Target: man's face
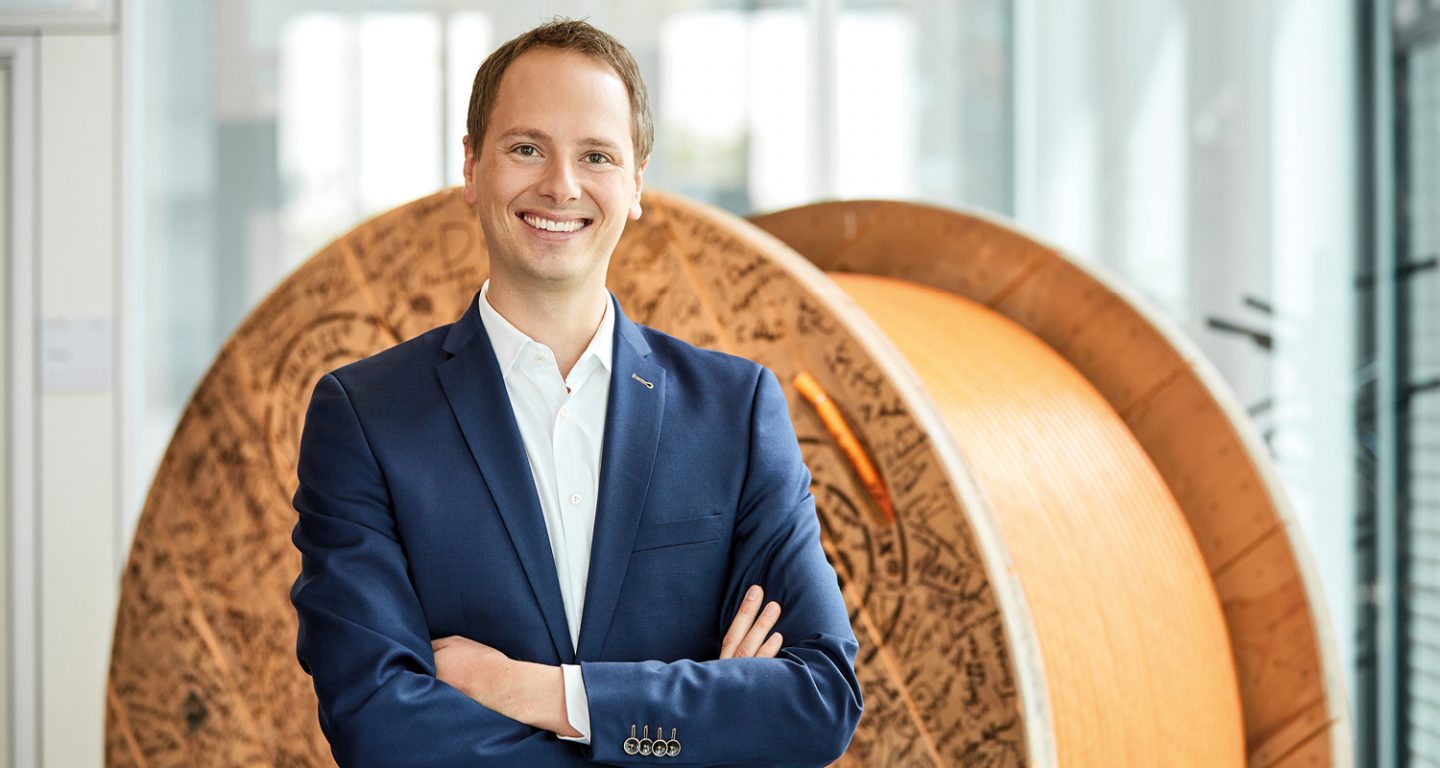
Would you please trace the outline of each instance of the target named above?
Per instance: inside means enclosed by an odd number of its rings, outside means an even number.
[[[537,47],[517,57],[503,74],[485,132],[477,147],[466,143],[465,200],[477,208],[489,250],[492,273],[539,288],[576,288],[592,281],[602,286],[609,259],[627,219],[639,218],[643,164],[637,165],[632,142],[629,96],[623,81],[606,63],[572,52]]]

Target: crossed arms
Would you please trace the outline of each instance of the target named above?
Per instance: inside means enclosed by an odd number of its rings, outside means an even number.
[[[731,572],[719,617],[737,616],[748,585],[760,585],[786,609],[776,625],[788,640],[769,657],[674,661],[580,662],[591,714],[592,745],[588,748],[558,740],[550,731],[570,733],[559,691],[560,668],[490,658],[480,669],[500,674],[480,677],[480,702],[445,680],[397,533],[388,486],[348,393],[336,375],[323,376],[312,397],[301,446],[294,541],[302,556],[302,570],[290,593],[300,621],[296,656],[315,682],[321,726],[340,765],[528,766],[643,765],[661,758],[626,755],[621,746],[631,724],[679,718],[686,726],[683,753],[663,761],[675,764],[826,765],[848,746],[863,705],[853,666],[857,646],[833,574],[822,553],[808,474],[799,453],[782,391],[772,373],[760,369],[751,415],[749,464],[736,515]],[[522,695],[502,704],[493,697],[517,691]]]
[[[582,736],[572,726],[568,716],[561,667],[511,659],[499,650],[462,636],[449,636],[432,641],[437,678],[460,690],[483,706],[519,722],[571,738]],[[740,658],[776,658],[784,636],[771,632],[781,612],[779,603],[772,601],[762,609],[763,588],[753,584],[722,641],[719,659]]]

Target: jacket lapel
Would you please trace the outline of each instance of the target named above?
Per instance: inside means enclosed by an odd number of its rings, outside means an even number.
[[[616,319],[609,398],[603,440],[598,499],[584,606],[576,658],[595,661],[600,656],[621,591],[641,514],[645,503],[660,433],[665,400],[665,370],[649,359],[650,349],[639,327],[625,317],[617,300],[613,300]]]
[[[494,351],[477,310],[478,293],[461,319],[452,326],[443,348],[453,356],[436,367],[442,388],[497,508],[522,565],[561,663],[573,663],[574,656],[551,548],[527,456]]]

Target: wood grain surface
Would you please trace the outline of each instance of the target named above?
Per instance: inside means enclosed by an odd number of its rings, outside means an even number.
[[[1155,765],[1213,767],[1246,764],[1237,683],[1221,608],[1194,539],[1167,486],[1118,415],[1082,375],[1034,335],[984,306],[946,291],[888,277],[830,273],[901,349],[930,393],[983,494],[984,511],[999,523],[1035,625],[1051,707],[1057,764],[1069,766]]]

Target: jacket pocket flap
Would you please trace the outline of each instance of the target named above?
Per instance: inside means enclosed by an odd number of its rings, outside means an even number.
[[[710,515],[704,517],[679,520],[642,526],[637,531],[632,551],[638,551],[720,540],[723,521],[723,515]]]

